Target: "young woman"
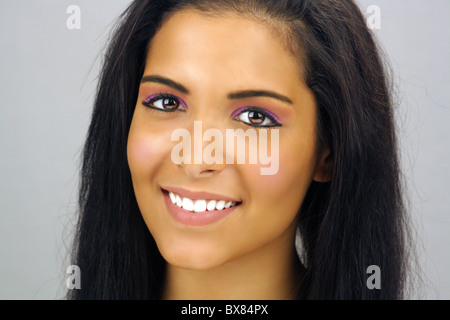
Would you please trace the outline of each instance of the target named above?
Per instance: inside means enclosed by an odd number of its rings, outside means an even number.
[[[73,256],[82,273],[82,289],[70,291],[68,297],[75,299],[403,299],[407,267],[408,234],[402,197],[392,105],[384,69],[374,41],[357,6],[350,0],[266,0],[142,0],[133,2],[124,14],[106,54],[83,156],[80,197],[80,215]],[[181,162],[174,161],[174,151],[180,140],[173,137],[177,129],[189,134],[187,145],[197,146],[192,155],[204,152],[213,139],[198,134],[199,128],[226,137],[227,132],[248,132],[251,128],[257,136],[258,148],[265,141],[278,162],[276,170],[269,174],[261,174],[264,163],[250,163],[249,156],[240,162],[228,157],[226,146],[215,149],[214,159],[224,161],[190,161],[189,150],[183,149]],[[372,265],[378,268],[377,286],[368,285]],[[244,146],[248,156],[254,148],[250,143]],[[296,247],[296,237],[303,245]]]

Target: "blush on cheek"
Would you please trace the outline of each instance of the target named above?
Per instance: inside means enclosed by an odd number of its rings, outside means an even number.
[[[139,144],[135,147],[134,154],[137,161],[141,162],[145,162],[149,160],[151,158],[152,150],[151,146],[148,144],[143,143]]]
[[[145,169],[151,161],[153,153],[154,148],[152,148],[152,144],[145,141],[139,141],[129,140],[128,142],[127,151],[128,161],[130,168],[131,172],[140,172],[145,171]]]

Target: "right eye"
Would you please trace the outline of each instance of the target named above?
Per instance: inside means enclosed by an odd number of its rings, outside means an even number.
[[[176,97],[172,95],[166,94],[156,94],[158,95],[153,95],[147,98],[143,101],[143,105],[153,109],[165,112],[184,111],[186,108],[183,102],[182,102]]]

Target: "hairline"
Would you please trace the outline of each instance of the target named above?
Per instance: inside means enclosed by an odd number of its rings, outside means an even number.
[[[156,30],[155,35],[162,27],[174,14],[182,12],[194,12],[206,17],[215,18],[219,18],[240,17],[251,20],[266,26],[272,36],[279,40],[280,37],[285,48],[297,61],[299,68],[299,75],[306,83],[309,67],[306,62],[308,61],[306,51],[297,31],[299,28],[306,31],[307,27],[303,21],[298,20],[294,22],[281,21],[281,19],[276,17],[271,17],[271,14],[260,9],[255,9],[254,6],[242,4],[243,7],[253,8],[252,10],[245,11],[231,5],[212,4],[200,5],[189,3],[176,6],[165,12]],[[148,53],[154,35],[149,41],[147,48]]]

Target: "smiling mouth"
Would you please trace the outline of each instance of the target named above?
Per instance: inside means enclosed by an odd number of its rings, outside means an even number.
[[[183,188],[175,187],[160,188],[161,189],[168,212],[175,221],[185,226],[196,228],[214,224],[224,219],[238,209],[242,203],[240,199],[213,193],[205,192],[193,192]]]
[[[234,201],[229,198],[211,194],[205,193],[199,193],[196,195],[193,193],[189,193],[190,198],[186,195],[183,195],[184,192],[168,191],[170,190],[161,189],[163,193],[167,194],[171,202],[178,207],[183,209],[192,213],[209,212],[219,212],[232,207],[239,206],[243,201]]]

